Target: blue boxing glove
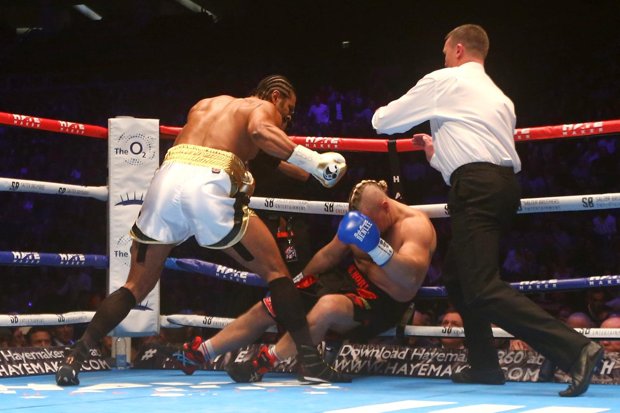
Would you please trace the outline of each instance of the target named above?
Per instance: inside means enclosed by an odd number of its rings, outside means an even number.
[[[350,244],[354,245],[370,255],[370,256],[377,265],[382,266],[387,263],[393,254],[393,249],[387,242],[380,237],[380,233],[375,223],[366,216],[358,211],[350,211],[344,216],[339,225],[337,233],[339,240],[346,244]]]

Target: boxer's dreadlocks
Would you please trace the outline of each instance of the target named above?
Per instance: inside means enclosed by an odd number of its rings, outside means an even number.
[[[274,90],[278,90],[280,93],[286,97],[290,97],[292,94],[296,94],[293,86],[289,80],[285,77],[280,75],[274,75],[263,78],[259,83],[253,95],[263,100],[268,100],[270,95]]]
[[[382,180],[378,181],[374,180],[363,180],[356,184],[353,188],[349,196],[349,211],[359,210],[359,205],[363,191],[366,186],[371,185],[375,186],[385,193],[387,193],[387,189],[388,189],[386,181]]]

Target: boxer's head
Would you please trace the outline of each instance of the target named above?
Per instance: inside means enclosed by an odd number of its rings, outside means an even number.
[[[360,210],[361,205],[364,201],[362,199],[365,191],[368,187],[372,187],[374,191],[378,191],[382,194],[387,196],[387,183],[383,180],[378,181],[374,180],[362,180],[354,186],[350,193],[349,198],[349,210]]]
[[[253,94],[260,99],[272,102],[276,107],[282,118],[283,125],[281,129],[285,129],[290,126],[294,112],[296,101],[296,93],[294,88],[290,81],[285,77],[280,75],[271,75],[261,80]]]

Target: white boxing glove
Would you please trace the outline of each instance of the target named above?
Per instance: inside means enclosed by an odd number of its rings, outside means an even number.
[[[330,188],[334,186],[345,174],[347,167],[345,159],[341,154],[333,152],[319,153],[298,144],[291,155],[286,161],[301,168],[312,175],[325,187]]]

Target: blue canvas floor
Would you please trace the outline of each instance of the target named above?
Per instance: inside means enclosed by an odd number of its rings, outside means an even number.
[[[566,384],[530,383],[510,382],[503,386],[459,385],[448,380],[377,376],[357,377],[349,384],[311,386],[300,384],[292,375],[271,373],[260,383],[244,385],[233,383],[224,372],[201,371],[189,377],[178,371],[166,370],[132,370],[81,373],[81,386],[64,388],[55,385],[53,375],[0,379],[0,412],[49,413],[54,412],[115,413],[188,412],[192,413],[205,412],[227,413],[276,412],[304,413],[309,412],[350,413],[406,412],[423,413],[492,413],[499,412],[522,413],[579,413],[620,412],[620,385],[592,385],[586,394],[577,398],[560,398],[556,393],[565,388]]]

